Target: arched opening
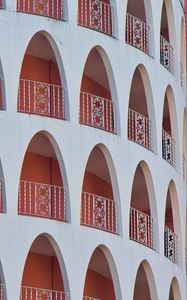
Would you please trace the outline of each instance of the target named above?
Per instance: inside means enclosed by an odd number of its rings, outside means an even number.
[[[164,0],[163,2],[161,18],[160,35],[160,62],[167,70],[173,74],[174,74],[174,52],[175,32],[173,16],[173,11],[172,4],[170,0]]]
[[[83,181],[82,191],[81,208],[81,225],[93,227],[102,230],[116,234],[119,234],[119,204],[114,197],[113,188],[110,175],[109,170],[105,156],[103,152],[99,146],[95,146],[90,155],[87,163]]]
[[[180,220],[178,202],[176,190],[175,186],[173,182],[171,182],[168,189],[167,194],[166,202],[165,215],[165,219],[164,240],[164,251],[165,257],[166,257],[174,263],[179,264],[180,256],[180,245],[179,241],[180,235]]]
[[[152,55],[151,43],[153,38],[152,37],[152,29],[151,31],[152,20],[151,7],[148,7],[148,1],[145,5],[144,0],[140,0],[136,2],[132,0],[128,0],[126,19],[126,36],[125,38],[127,43],[135,47],[149,55]]]
[[[182,18],[181,23],[181,31],[180,48],[180,81],[181,85],[185,92],[186,88],[186,56],[186,44],[185,23],[184,18]]]
[[[135,142],[144,147],[154,152],[154,136],[152,123],[154,122],[154,113],[151,89],[147,73],[144,67],[141,65],[136,68],[134,73],[131,85],[129,100],[128,124],[128,139]]]
[[[90,52],[85,65],[83,74],[82,79],[80,95],[80,123],[108,131],[112,133],[116,133],[116,126],[115,122],[116,118],[116,106],[115,101],[112,101],[112,92],[111,92],[109,80],[105,64],[99,50],[95,46]]]
[[[45,300],[49,299],[66,300],[68,299],[68,293],[65,289],[64,278],[66,274],[62,274],[61,266],[55,251],[51,243],[48,238],[44,235],[39,235],[35,240],[31,246],[25,264],[22,278],[20,300],[36,300],[38,299]]]
[[[176,113],[174,105],[174,98],[172,90],[170,87],[168,87],[165,94],[163,111],[162,132],[162,155],[163,159],[167,161],[169,164],[175,168],[177,167],[177,139],[178,141],[177,132],[177,126]]]
[[[65,89],[61,81],[60,72],[55,55],[54,51],[49,41],[45,35],[41,31],[33,36],[27,48],[23,61],[20,76],[19,84],[18,99],[17,110],[22,113],[32,114],[62,119],[65,119]]]
[[[181,300],[181,296],[179,287],[178,282],[175,277],[172,281],[170,288],[169,295],[169,300]]]
[[[131,240],[138,242],[144,245],[153,249],[156,249],[156,236],[155,219],[156,211],[153,212],[154,203],[152,204],[156,199],[149,199],[151,193],[154,198],[154,190],[151,191],[151,183],[148,179],[148,174],[149,172],[147,166],[143,161],[137,167],[134,177],[131,196],[130,218],[129,235]],[[149,184],[150,186],[146,185]]]
[[[89,263],[88,269],[87,270],[85,282],[83,296],[83,300],[91,300],[95,299],[100,300],[98,299],[107,300],[116,300],[114,283],[113,280],[110,267],[108,262],[106,256],[101,247],[97,247],[93,253]]]
[[[30,0],[17,0],[17,12],[33,14],[41,16],[43,16],[60,20],[66,20],[66,5],[65,0],[52,0],[44,1],[36,0],[38,1]]]
[[[60,221],[68,221],[68,210],[67,189],[63,183],[65,176],[65,169],[61,175],[60,166],[54,149],[49,139],[46,134],[39,132],[32,139],[27,149],[24,159],[21,172],[18,199],[18,213],[21,215],[54,219]]]
[[[115,35],[115,32],[114,27],[115,23],[114,19],[115,15],[113,2],[110,0],[78,0],[78,24],[85,27],[101,32],[108,35],[113,36]]]
[[[143,300],[141,299],[150,300],[158,300],[158,297],[155,282],[154,278],[150,265],[145,261],[143,261],[140,265],[137,272],[136,279],[135,283],[134,290],[133,300]]]

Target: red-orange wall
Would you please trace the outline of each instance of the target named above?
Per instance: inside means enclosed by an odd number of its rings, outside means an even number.
[[[26,262],[25,266],[22,280],[22,284],[23,286],[27,286],[46,289],[62,291],[64,291],[63,279],[62,278],[60,269],[59,264],[57,258],[53,256],[49,256],[41,254],[29,252]]]
[[[115,295],[114,291],[113,284],[112,280],[101,275],[92,270],[88,269],[88,270],[85,283],[84,291],[84,295],[86,296],[98,298],[104,300],[115,300]]]
[[[61,85],[61,82],[57,64],[51,61],[50,61],[37,57],[26,54],[23,61],[20,77],[21,79],[25,79],[38,81],[46,83],[50,83],[54,84]]]
[[[111,95],[110,91],[105,88],[97,83],[89,77],[85,75],[83,75],[81,87],[81,91],[87,92],[95,95],[100,96],[104,98],[111,99]]]
[[[42,156],[40,155],[27,152],[25,156],[22,168],[21,176],[21,180],[27,181],[31,181],[35,182],[62,186],[62,180],[58,162],[56,159]]]

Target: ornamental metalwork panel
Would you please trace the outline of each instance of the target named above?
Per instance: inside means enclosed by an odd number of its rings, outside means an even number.
[[[163,158],[170,164],[174,167],[176,168],[176,159],[175,140],[164,130],[162,130],[162,150]]]
[[[147,244],[147,217],[144,213],[138,212],[137,215],[137,233],[138,241],[144,244]]]
[[[134,43],[133,43],[136,48],[137,46],[137,48],[142,50],[143,48],[143,24],[141,20],[136,18],[133,18],[133,35]]]
[[[143,115],[136,113],[135,125],[136,137],[136,142],[142,145],[145,145],[145,134],[146,130],[145,121],[145,117]]]
[[[92,124],[95,126],[100,128],[104,128],[104,99],[100,97],[92,95],[91,97],[91,101],[92,119]]]
[[[49,5],[48,1],[44,0],[34,0],[33,5],[33,9],[34,13],[41,15],[48,16],[49,14]]]
[[[171,261],[175,262],[175,239],[174,234],[171,230],[167,229],[167,231],[166,229],[164,234],[165,242],[165,256],[171,260]]]
[[[99,31],[102,30],[102,5],[101,1],[97,0],[90,0],[90,27],[94,29]]]
[[[35,82],[34,91],[34,99],[35,113],[43,115],[50,115],[50,89],[48,84],[39,82]]]
[[[93,196],[93,208],[94,226],[101,229],[106,229],[106,199],[100,196],[94,195]]]
[[[169,72],[174,73],[174,71],[173,66],[174,68],[173,61],[173,48],[167,40],[162,36],[160,36],[160,61],[162,64]]]
[[[35,184],[35,214],[42,217],[50,217],[51,215],[51,193],[50,186],[45,184]]]
[[[37,289],[36,300],[52,300],[52,291],[49,290]]]

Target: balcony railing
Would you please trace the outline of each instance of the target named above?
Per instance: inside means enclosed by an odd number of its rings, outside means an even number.
[[[17,10],[18,12],[34,14],[51,18],[62,20],[64,20],[63,5],[63,0],[17,0]]]
[[[113,7],[109,4],[99,0],[79,0],[78,25],[84,26],[94,30],[99,31],[105,34],[113,36],[114,35],[113,24]]]
[[[20,300],[44,300],[42,299],[49,300],[53,300],[51,299],[58,300],[68,300],[69,298],[67,294],[67,293],[61,291],[51,290],[40,288],[30,287],[26,286],[22,286],[21,289]]]
[[[151,27],[141,20],[129,14],[127,14],[126,19],[126,42],[131,45],[146,53],[146,54],[151,55]]]
[[[129,109],[128,114],[128,139],[131,140],[152,151],[154,151],[153,140],[152,127],[152,123],[150,119],[135,111],[131,109]]]
[[[30,80],[20,79],[19,85],[18,100],[18,111],[23,113],[34,114],[56,118],[65,119],[64,93],[64,89],[62,86],[34,81]]]
[[[4,284],[0,284],[0,300],[5,300],[5,285]]]
[[[155,244],[154,225],[154,219],[150,216],[136,209],[131,207],[130,212],[130,239],[140,243],[144,245],[153,249],[156,249]]]
[[[64,187],[28,181],[20,181],[19,189],[18,204],[18,213],[22,215],[26,215],[30,216],[47,218],[62,221],[67,221],[68,219],[66,205],[67,207],[67,195],[66,190]]]
[[[102,299],[90,297],[84,296],[83,295],[83,300],[100,300]]]
[[[176,145],[175,141],[171,136],[171,135],[167,133],[163,128],[162,131],[162,155],[163,159],[164,159],[171,165],[175,168],[176,168]]]
[[[164,253],[166,257],[174,263],[178,264],[179,262],[179,241],[178,237],[171,229],[166,226],[165,225],[164,236]]]
[[[174,74],[174,53],[173,48],[167,40],[161,35],[160,36],[160,62],[170,73]]]
[[[116,110],[115,103],[108,99],[99,96],[84,92],[80,92],[80,123],[94,127],[108,131],[114,133],[116,133],[115,119]]]
[[[119,234],[118,225],[118,206],[116,201],[97,195],[85,192],[82,192],[81,218],[81,225],[89,226],[116,234]]]

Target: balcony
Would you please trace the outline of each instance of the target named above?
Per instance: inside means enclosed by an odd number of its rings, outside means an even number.
[[[113,7],[109,4],[99,0],[79,0],[79,1],[78,24],[85,27],[98,31],[111,36],[114,36],[113,19],[114,21]]]
[[[128,139],[135,142],[149,150],[154,151],[153,140],[152,127],[152,123],[150,119],[137,112],[131,109],[129,109],[128,114]]]
[[[5,285],[4,284],[0,284],[0,300],[5,300]]]
[[[28,181],[20,181],[18,201],[18,213],[21,215],[25,215],[29,216],[45,218],[52,219],[60,221],[67,221],[68,219],[66,207],[67,197],[66,189],[61,186],[56,186],[47,184],[39,183]]]
[[[46,116],[54,118],[65,119],[64,93],[65,95],[64,89],[62,86],[24,79],[20,79],[19,85],[18,100],[18,112]]]
[[[126,42],[131,45],[137,48],[145,53],[149,55],[151,55],[151,27],[141,20],[127,13],[126,22]]]
[[[100,299],[91,297],[83,296],[83,300],[102,300]]]
[[[175,168],[176,168],[176,145],[175,141],[171,136],[171,135],[167,133],[163,128],[162,131],[162,156],[164,160],[166,160],[169,164]]]
[[[160,62],[170,73],[174,74],[174,52],[173,48],[167,40],[161,35],[160,36]]]
[[[80,92],[80,123],[86,125],[101,129],[112,133],[116,133],[115,119],[116,109],[115,103],[111,101],[113,100],[103,98],[99,96],[84,92]]]
[[[174,263],[178,264],[179,262],[179,239],[177,235],[169,228],[166,226],[165,225],[164,236],[164,253],[165,257],[166,257]]]
[[[24,286],[22,286],[21,289],[20,300],[53,300],[51,299],[58,300],[68,300],[69,297],[68,297],[67,293],[61,291],[51,290],[39,288]]]
[[[19,12],[33,14],[43,16],[60,20],[64,20],[63,4],[63,0],[17,0],[17,11]]]
[[[97,195],[85,192],[82,192],[82,196],[81,217],[81,225],[92,227],[112,233],[117,234],[119,234],[118,223],[118,205],[116,201]]]
[[[130,239],[142,244],[150,248],[155,250],[156,249],[155,245],[154,226],[154,219],[147,214],[144,213],[136,209],[131,207],[130,212]]]

